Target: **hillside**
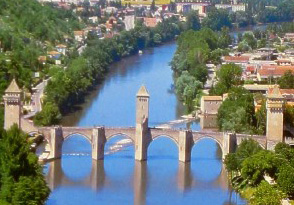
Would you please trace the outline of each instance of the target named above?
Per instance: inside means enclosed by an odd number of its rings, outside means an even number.
[[[46,56],[48,51],[50,50],[59,43],[64,43],[64,36],[67,36],[70,40],[73,36],[73,29],[80,29],[80,24],[77,17],[70,11],[67,11],[55,8],[53,4],[47,4],[43,5],[35,0],[0,0],[0,99],[1,99],[4,91],[13,77],[16,77],[20,86],[24,86],[29,91],[33,85],[47,74],[49,69],[49,65],[41,63],[38,59],[42,55]],[[36,71],[40,76],[38,79],[33,76]]]

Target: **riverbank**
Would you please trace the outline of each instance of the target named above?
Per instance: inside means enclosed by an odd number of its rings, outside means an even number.
[[[88,42],[88,45],[82,55],[72,60],[68,67],[65,71],[60,71],[54,74],[46,89],[46,97],[44,105],[44,110],[47,110],[45,106],[56,110],[56,107],[64,113],[71,109],[75,104],[81,102],[88,89],[92,87],[94,83],[101,82],[106,73],[109,71],[109,67],[111,63],[119,61],[123,58],[137,53],[145,48],[156,46],[174,39],[181,31],[179,24],[182,24],[176,19],[172,18],[166,20],[159,24],[154,28],[149,28],[143,25],[138,26],[134,29],[129,31],[124,31],[110,39],[98,40],[93,40]],[[43,116],[41,111],[40,115],[44,118],[36,117],[35,123],[39,125],[48,125],[59,120],[52,115],[50,120],[47,116]]]
[[[294,174],[293,159],[294,155],[293,148],[284,143],[278,143],[275,147],[273,151],[262,149],[255,140],[249,139],[241,142],[235,153],[231,153],[226,156],[224,162],[230,175],[232,186],[238,192],[252,204],[270,204],[277,205],[282,204],[282,201],[288,201],[290,204],[289,198],[293,200],[294,192]]]

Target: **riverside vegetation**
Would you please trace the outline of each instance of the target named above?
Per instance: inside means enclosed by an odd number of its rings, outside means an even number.
[[[225,159],[225,164],[230,175],[232,184],[234,189],[240,192],[242,196],[248,200],[249,204],[275,205],[281,204],[281,200],[288,197],[293,200],[294,192],[294,168],[293,164],[294,150],[288,144],[280,143],[276,146],[274,151],[264,150],[260,147],[258,143],[252,140],[244,140],[238,147],[236,153],[228,154]],[[204,83],[207,81],[207,72],[206,63],[211,63],[217,65],[221,63],[220,58],[228,53],[227,47],[231,42],[227,29],[224,28],[220,31],[214,31],[208,28],[203,28],[197,31],[189,31],[182,33],[177,42],[178,47],[173,59],[171,65],[175,73],[175,89],[183,101],[191,110],[199,104],[200,97],[203,95],[202,91]],[[227,97],[219,108],[217,120],[219,130],[224,131],[230,131],[239,133],[258,134],[264,135],[266,130],[266,98],[261,94],[253,94],[243,88],[242,85],[247,82],[241,81],[242,69],[238,65],[232,64],[220,65],[216,73],[216,83],[209,91],[209,95],[221,95],[228,93]],[[238,50],[243,51],[250,51],[257,48],[264,47],[267,42],[266,35],[270,32],[281,36],[286,32],[293,31],[294,23],[284,23],[280,25],[273,24],[268,26],[267,31],[256,30],[252,32],[247,32],[243,35],[239,35],[239,41]],[[280,78],[274,81],[282,88],[294,89],[294,74],[289,71]],[[284,121],[288,124],[293,127],[294,123],[294,107],[286,105],[284,116]],[[253,100],[261,102],[261,108],[256,112]],[[271,184],[266,181],[268,176],[274,182]],[[287,48],[277,47],[278,50]],[[262,82],[267,84],[271,82]]]
[[[264,150],[255,141],[250,139],[251,140],[244,140],[238,147],[235,153],[231,153],[227,155],[224,162],[230,175],[231,181],[234,189],[240,192],[241,196],[245,197],[249,202],[249,204],[258,205],[280,205],[282,199],[287,198],[293,199],[294,193],[294,150],[288,145],[284,143],[280,143],[276,145],[274,151]],[[266,177],[273,181],[269,184],[265,179]]]
[[[0,132],[0,198],[0,205],[17,204],[44,204],[50,194],[50,190],[47,186],[46,182],[43,175],[42,167],[38,162],[38,158],[35,153],[30,150],[30,143],[28,142],[29,136],[18,129],[17,125],[13,125],[10,129],[6,131],[1,129]]]

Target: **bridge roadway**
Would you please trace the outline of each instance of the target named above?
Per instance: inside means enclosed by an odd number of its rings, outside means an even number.
[[[38,132],[43,134],[47,142],[49,143],[51,152],[48,158],[60,158],[61,156],[62,145],[63,141],[74,135],[80,135],[86,138],[92,146],[92,155],[93,159],[103,159],[104,155],[104,146],[107,141],[113,137],[121,135],[132,140],[137,152],[142,156],[140,160],[144,160],[147,159],[147,152],[149,144],[160,137],[166,137],[175,142],[179,149],[179,157],[180,161],[190,161],[190,155],[193,145],[203,138],[209,138],[216,141],[219,145],[223,153],[223,157],[228,153],[233,152],[236,146],[244,139],[252,138],[260,144],[264,148],[266,148],[267,141],[265,136],[250,135],[234,134],[221,132],[217,132],[205,130],[199,131],[152,127],[154,128],[141,129],[134,127],[63,127],[60,126],[56,127],[43,127],[35,128],[34,132]],[[139,135],[143,138],[138,138]],[[27,132],[32,132],[32,130]]]

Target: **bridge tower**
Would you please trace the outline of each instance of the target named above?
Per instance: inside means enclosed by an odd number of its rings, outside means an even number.
[[[135,159],[138,160],[146,160],[147,158],[147,150],[149,142],[148,134],[148,128],[149,108],[149,95],[147,90],[145,86],[141,86],[136,96],[136,126],[135,147]]]
[[[267,110],[267,120],[266,129],[267,145],[267,149],[273,149],[273,147],[276,143],[284,141],[283,140],[283,129],[284,125],[283,120],[284,102],[284,98],[281,93],[279,88],[278,85],[274,85],[273,87],[269,88],[267,96],[266,106]]]
[[[146,118],[148,122],[149,114],[149,94],[145,86],[143,84],[139,90],[136,96],[136,125],[138,124],[142,124]],[[147,125],[148,127],[148,124]]]
[[[5,108],[4,128],[4,129],[8,130],[13,124],[17,124],[20,129],[21,125],[21,95],[22,91],[21,90],[18,86],[15,80],[14,78],[7,89],[6,88],[5,95],[3,96]]]

